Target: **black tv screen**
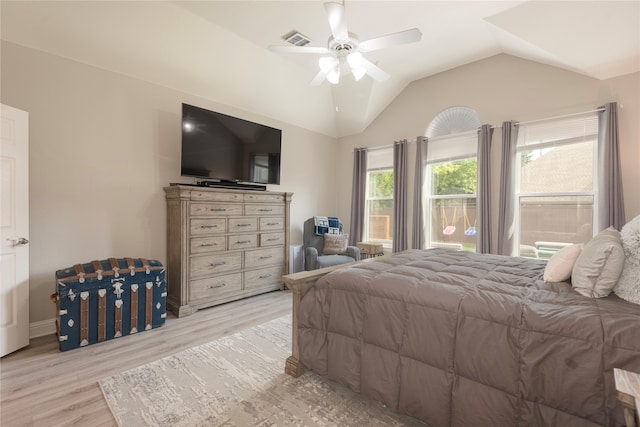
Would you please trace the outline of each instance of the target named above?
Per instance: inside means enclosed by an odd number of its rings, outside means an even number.
[[[227,181],[266,184],[280,184],[281,130],[260,124],[183,103],[182,108],[182,142],[181,175],[186,176],[219,181]]]

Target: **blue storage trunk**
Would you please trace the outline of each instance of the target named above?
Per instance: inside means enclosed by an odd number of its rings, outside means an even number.
[[[165,269],[160,261],[127,258],[110,259],[75,265],[69,268],[57,271],[55,275],[57,292],[51,296],[57,304],[58,313],[57,328],[60,350],[64,351],[158,327],[164,324],[166,316],[166,290]]]

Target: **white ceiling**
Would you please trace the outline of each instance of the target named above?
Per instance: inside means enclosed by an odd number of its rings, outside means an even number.
[[[1,37],[8,41],[142,79],[206,98],[225,105],[336,137],[362,132],[411,81],[501,53],[545,63],[600,79],[604,79],[640,71],[640,1],[377,1],[345,0],[348,28],[362,40],[416,27],[424,34],[420,42],[368,53],[364,56],[392,75],[389,80],[379,83],[366,76],[359,82],[344,78],[339,85],[309,86],[318,69],[317,56],[270,52],[268,45],[285,44],[281,37],[294,29],[312,39],[310,46],[325,46],[330,33],[322,1],[16,1],[2,0]]]

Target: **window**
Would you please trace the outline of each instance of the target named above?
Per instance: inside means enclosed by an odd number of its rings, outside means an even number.
[[[391,247],[393,236],[393,151],[392,148],[385,148],[381,149],[370,149],[367,154],[367,163],[368,167],[367,176],[367,184],[365,214],[365,240],[368,241],[381,243],[386,247]]]
[[[519,255],[549,258],[560,249],[570,244],[587,242],[593,236],[596,212],[597,188],[595,166],[598,122],[597,115],[589,114],[584,116],[520,125],[518,133],[515,168],[516,190],[515,206],[516,220],[516,241]]]
[[[430,139],[427,154],[426,187],[427,191],[426,199],[428,227],[425,227],[427,234],[427,246],[472,251],[476,251],[477,232],[476,225],[477,149],[477,131],[473,131]]]

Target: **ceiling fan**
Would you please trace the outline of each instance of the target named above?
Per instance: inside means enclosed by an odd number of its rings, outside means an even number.
[[[319,86],[325,79],[334,84],[338,84],[341,76],[352,73],[357,82],[366,74],[380,82],[390,78],[389,74],[370,61],[361,54],[402,44],[420,41],[422,34],[419,29],[415,28],[390,34],[360,42],[355,34],[348,32],[345,15],[345,6],[341,3],[330,1],[324,4],[332,34],[328,41],[328,47],[286,46],[271,45],[269,49],[276,52],[321,54],[319,61],[320,70],[310,84]]]

